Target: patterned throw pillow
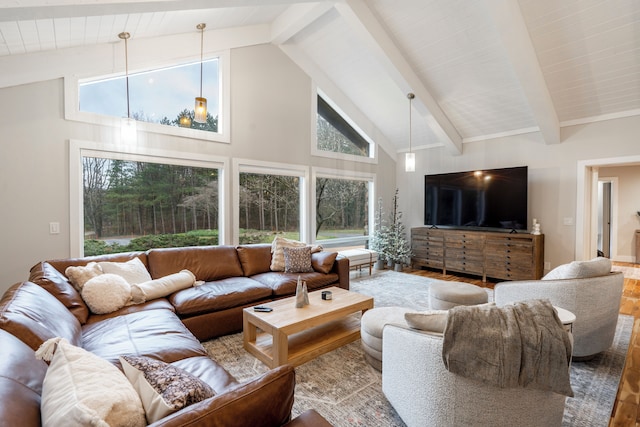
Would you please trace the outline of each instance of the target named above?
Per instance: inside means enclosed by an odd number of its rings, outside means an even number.
[[[120,361],[127,377],[140,396],[146,415],[149,424],[161,419],[170,414],[190,405],[214,396],[215,392],[210,386],[195,376],[181,369],[161,361],[144,356],[120,356]]]
[[[285,264],[285,273],[298,273],[313,272],[314,270],[311,263],[311,249],[308,245],[304,247],[295,247],[297,248],[287,247],[283,248]]]

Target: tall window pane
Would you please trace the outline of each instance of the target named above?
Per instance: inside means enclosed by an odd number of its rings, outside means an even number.
[[[252,243],[271,242],[275,234],[292,239],[299,240],[300,236],[300,178],[293,176],[285,176],[242,172],[239,176],[239,220],[240,224],[239,239],[240,244]]]
[[[316,240],[321,240],[362,236],[368,236],[368,183],[364,181],[317,177],[316,182]]]
[[[91,157],[83,157],[84,254],[88,255],[143,250],[160,247],[172,247],[218,244],[218,169],[212,169]]]
[[[217,132],[220,102],[219,60],[217,58],[203,62],[203,85],[202,94],[207,100],[207,123],[201,124],[193,121],[195,97],[200,95],[200,62],[129,74],[130,108],[131,116],[137,120],[165,125],[186,127],[213,132]],[[79,86],[79,110],[118,117],[127,117],[127,109],[125,76],[81,82]]]

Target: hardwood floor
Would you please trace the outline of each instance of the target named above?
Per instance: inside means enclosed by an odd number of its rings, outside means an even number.
[[[635,320],[624,369],[619,386],[610,422],[608,427],[623,427],[633,426],[640,427],[640,280],[625,278],[624,290],[619,313],[634,316]],[[445,276],[436,271],[410,269],[406,268],[404,272],[441,280],[462,281],[484,287],[493,288],[496,282],[483,282],[477,277],[446,274]],[[616,265],[640,268],[640,264],[616,263]]]

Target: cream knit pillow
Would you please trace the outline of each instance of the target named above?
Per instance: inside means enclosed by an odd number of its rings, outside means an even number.
[[[141,400],[133,387],[122,372],[109,362],[81,348],[72,345],[64,338],[53,338],[44,342],[36,353],[37,358],[50,361],[43,383],[41,406],[42,427],[77,427],[95,426],[100,427],[139,427],[146,426],[145,415]]]

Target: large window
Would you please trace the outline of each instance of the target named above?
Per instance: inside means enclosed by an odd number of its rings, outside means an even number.
[[[343,177],[324,172],[315,174],[315,192],[316,240],[329,245],[333,245],[341,242],[346,244],[352,242],[357,245],[365,243],[369,234],[373,180],[373,176],[363,176]]]
[[[239,244],[272,242],[275,233],[296,240],[300,240],[300,178],[296,176],[277,175],[271,174],[242,172],[239,176],[239,220],[240,224],[239,237]]]
[[[117,153],[100,144],[71,140],[70,149],[71,224],[78,224],[78,229],[71,232],[72,256],[93,255],[131,251],[142,251],[152,248],[223,244],[225,237],[225,221],[222,207],[224,198],[223,172],[227,161],[204,156],[199,159],[177,153],[175,157],[168,157],[162,153],[146,149],[140,149]]]

